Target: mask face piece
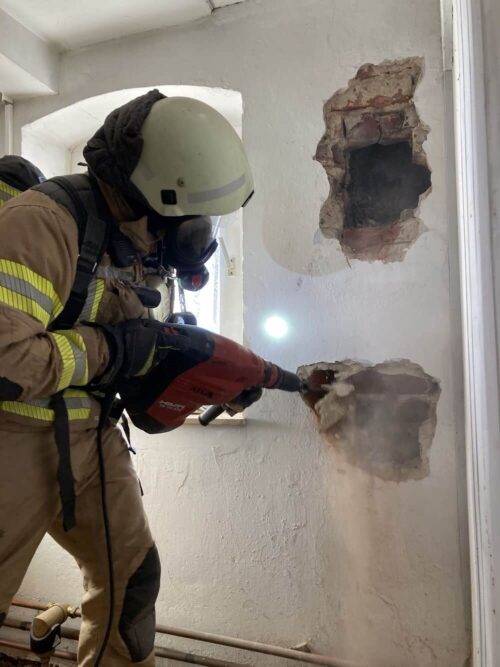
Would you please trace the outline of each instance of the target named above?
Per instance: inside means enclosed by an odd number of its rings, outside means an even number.
[[[171,222],[169,226],[165,225],[166,230],[162,242],[162,257],[163,265],[175,268],[180,272],[184,271],[193,273],[199,270],[213,254],[218,246],[216,236],[219,222],[219,218],[212,218],[208,216],[200,216]]]
[[[211,218],[207,217],[201,217],[182,222],[177,229],[173,246],[178,259],[184,264],[198,264],[206,262],[208,258],[215,251],[216,245],[213,226]]]
[[[199,291],[206,285],[209,279],[209,272],[204,265],[215,252],[218,246],[216,238],[220,222],[220,217],[201,216],[171,217],[162,217],[155,213],[148,213],[148,228],[159,240],[155,251],[142,259],[144,267],[160,274],[167,274],[171,269],[175,269],[178,280],[183,289],[190,291]]]

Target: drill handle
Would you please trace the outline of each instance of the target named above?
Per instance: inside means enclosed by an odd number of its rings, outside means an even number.
[[[226,408],[224,405],[213,405],[206,409],[198,418],[199,422],[202,426],[207,426],[224,412]]]
[[[273,389],[277,389],[289,392],[303,392],[304,388],[304,384],[296,374],[289,371],[284,370],[273,364],[273,368],[278,374],[277,380],[268,388]],[[229,408],[224,405],[213,405],[206,409],[199,417],[199,423],[203,426],[207,426]],[[260,393],[258,397],[252,397],[248,404],[243,403],[242,407],[247,407],[256,400],[258,400]],[[253,391],[254,395],[256,390],[245,390],[241,396],[248,394]]]

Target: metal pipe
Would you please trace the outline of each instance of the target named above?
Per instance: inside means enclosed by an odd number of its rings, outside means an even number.
[[[172,649],[155,646],[155,656],[160,657],[168,658],[172,660],[192,664],[203,665],[207,667],[249,667],[248,664],[230,662],[203,656],[201,656]]]
[[[8,640],[0,639],[0,645],[5,647],[23,651],[31,654],[30,647],[31,646],[22,644]],[[76,653],[65,651],[59,650],[55,650],[52,655],[55,657],[67,660],[76,661],[77,657]]]
[[[249,651],[266,654],[311,664],[321,665],[329,667],[361,667],[354,663],[336,658],[312,653],[305,653],[297,650],[274,646],[252,641],[239,639],[216,634],[177,628],[171,626],[161,625],[156,625],[156,631],[160,633],[188,638],[199,641],[222,645]]]
[[[25,631],[30,632],[31,628],[31,621],[24,621],[19,619],[6,617],[2,626]],[[79,637],[79,633],[78,629],[62,627],[61,630],[61,636],[67,639],[70,639],[78,641]]]
[[[4,154],[13,154],[13,102],[9,97],[4,94],[1,94],[1,100],[4,110]]]
[[[228,646],[253,652],[265,654],[311,664],[322,665],[328,667],[362,667],[357,663],[330,656],[325,656],[313,653],[306,653],[296,650],[226,636],[163,625],[156,625],[156,633],[171,635],[219,645]],[[33,609],[45,609],[49,606],[38,602],[15,599],[11,605]],[[78,613],[74,615],[82,615]]]
[[[11,606],[35,610],[44,610],[48,609],[53,605],[49,604],[41,603],[37,601],[17,599],[15,599],[11,602]],[[72,613],[72,617],[81,617],[81,611],[80,613],[76,607]]]
[[[166,658],[176,661],[192,664],[203,665],[206,667],[248,667],[248,665],[243,663],[236,663],[217,659],[198,655],[165,647],[155,646],[155,655],[159,657]],[[29,621],[24,621],[19,619],[7,617],[3,624],[6,627],[30,632],[31,624]],[[79,631],[74,628],[67,628],[63,626],[61,629],[61,635],[63,638],[78,641],[79,637]]]

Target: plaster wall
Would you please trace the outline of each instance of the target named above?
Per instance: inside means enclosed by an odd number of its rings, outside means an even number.
[[[158,621],[293,646],[309,640],[314,650],[363,661],[371,667],[463,667],[469,652],[466,555],[463,548],[465,492],[461,457],[459,354],[458,333],[452,326],[457,285],[449,282],[448,180],[445,139],[446,135],[439,0],[304,0],[248,0],[194,24],[67,53],[63,56],[59,95],[16,105],[16,138],[19,147],[21,126],[86,97],[113,90],[158,83],[216,86],[241,91],[244,100],[243,135],[255,173],[256,194],[244,215],[244,321],[246,342],[259,353],[288,368],[320,361],[360,358],[372,363],[407,357],[441,382],[435,439],[429,452],[431,473],[421,481],[385,482],[343,462],[318,434],[313,417],[297,397],[269,393],[249,410],[246,427],[201,429],[193,425],[159,438],[134,433],[138,450],[137,465],[145,491],[144,499],[163,562],[163,579],[158,608]],[[318,234],[319,211],[329,189],[323,168],[311,158],[324,129],[322,103],[351,78],[361,63],[423,55],[426,71],[414,97],[420,117],[432,128],[424,147],[432,173],[432,192],[421,204],[420,215],[428,229],[409,250],[402,263],[347,262],[337,243]],[[70,558],[48,540],[43,543],[23,583],[22,596],[78,601],[80,578]],[[267,339],[262,326],[266,317],[277,312],[288,320],[291,332],[280,342]],[[279,664],[260,656],[252,665]]]
[[[70,156],[65,146],[57,143],[47,141],[33,134],[28,134],[23,142],[23,149],[21,154],[32,162],[42,170],[47,179],[65,173],[69,173],[69,161]]]

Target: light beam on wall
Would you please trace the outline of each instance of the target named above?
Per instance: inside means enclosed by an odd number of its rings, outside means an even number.
[[[281,317],[277,315],[273,315],[268,317],[264,324],[264,328],[266,332],[271,338],[280,339],[286,336],[288,332],[288,325],[286,321]]]

